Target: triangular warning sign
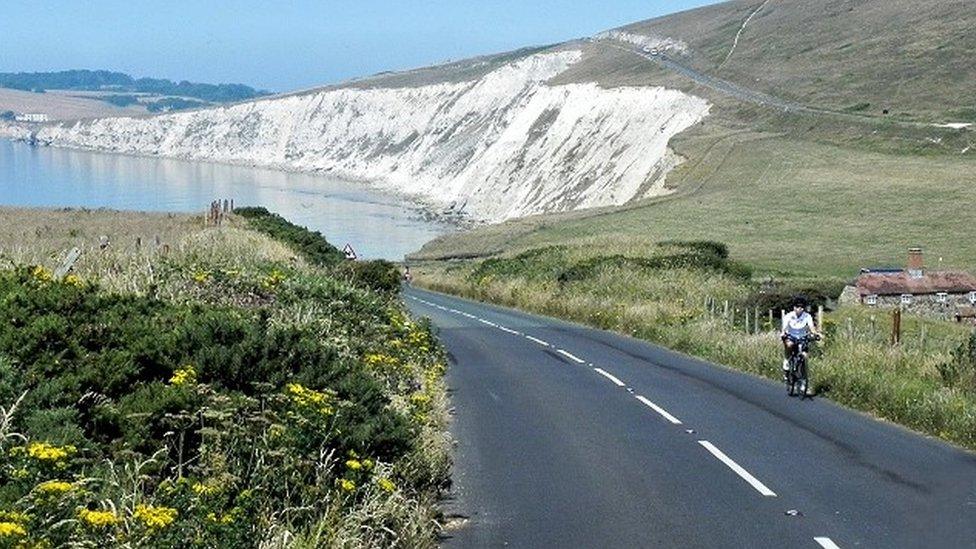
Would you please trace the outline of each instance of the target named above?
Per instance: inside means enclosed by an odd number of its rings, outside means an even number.
[[[343,251],[347,260],[356,260],[358,256],[355,251],[348,242],[343,249]]]

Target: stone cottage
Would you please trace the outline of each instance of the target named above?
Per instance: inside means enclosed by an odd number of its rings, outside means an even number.
[[[957,318],[957,313],[976,305],[976,277],[966,272],[946,270],[930,271],[925,268],[922,249],[912,248],[909,253],[906,269],[862,269],[853,286],[847,286],[842,297],[842,302],[857,303],[870,307],[882,307],[887,308],[900,307],[907,312],[946,319]]]

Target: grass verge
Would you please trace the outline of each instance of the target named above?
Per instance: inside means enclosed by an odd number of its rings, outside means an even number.
[[[721,254],[722,245],[672,242],[635,257],[594,255],[594,247],[550,246],[487,261],[430,262],[413,267],[417,284],[431,289],[542,313],[630,335],[743,371],[779,380],[782,354],[776,330],[765,324],[745,330],[744,315],[714,310],[708,303],[730,303],[730,309],[767,304],[766,295],[790,295],[791,286],[770,287],[751,280],[746,269]],[[976,449],[976,338],[967,328],[943,322],[907,317],[904,322],[904,343],[894,348],[887,343],[890,316],[887,311],[852,309],[828,313],[824,324],[828,337],[813,360],[814,391],[835,401],[971,449]],[[799,282],[804,290],[837,286],[833,280]]]

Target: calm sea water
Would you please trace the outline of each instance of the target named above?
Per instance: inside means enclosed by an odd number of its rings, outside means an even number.
[[[377,192],[360,184],[329,177],[209,163],[97,153],[35,146],[0,139],[0,205],[30,207],[83,207],[149,211],[204,212],[213,199],[234,198],[236,206],[259,205],[281,214],[291,221],[322,232],[330,242],[340,247],[350,243],[360,257],[398,260],[434,237],[455,230],[451,224],[425,219],[421,211],[397,198]]]

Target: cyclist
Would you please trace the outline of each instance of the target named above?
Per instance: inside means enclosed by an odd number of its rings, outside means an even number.
[[[409,285],[412,283],[412,274],[411,274],[409,266],[405,265],[404,268],[403,279],[406,284]]]
[[[792,302],[793,310],[784,316],[782,324],[781,338],[783,342],[785,355],[783,362],[783,375],[785,381],[789,368],[789,360],[798,341],[813,336],[819,339],[823,336],[818,330],[812,316],[806,311],[807,303],[804,297],[795,297]],[[808,357],[804,351],[804,358]]]

